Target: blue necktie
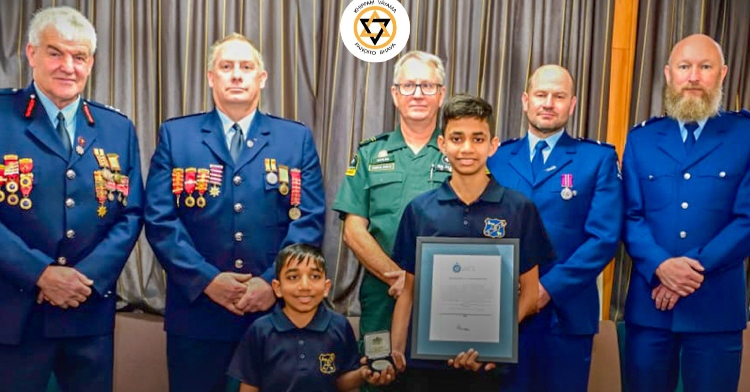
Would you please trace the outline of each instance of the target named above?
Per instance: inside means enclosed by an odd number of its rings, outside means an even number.
[[[58,133],[62,143],[66,152],[70,155],[71,149],[71,144],[68,131],[65,122],[65,118],[62,112],[58,112],[57,118],[58,122],[56,129],[57,133]]]
[[[544,149],[548,146],[547,142],[543,140],[539,140],[535,146],[535,154],[533,159],[531,163],[533,177],[535,181],[540,175],[544,169],[544,157],[542,151]]]
[[[694,122],[690,122],[684,124],[685,129],[687,130],[687,134],[686,138],[684,142],[685,149],[688,154],[695,144],[696,140],[694,132],[698,129],[698,123]]]
[[[242,130],[239,124],[235,123],[232,127],[235,131],[231,139],[230,144],[230,154],[235,162],[236,162],[242,152],[243,140]]]

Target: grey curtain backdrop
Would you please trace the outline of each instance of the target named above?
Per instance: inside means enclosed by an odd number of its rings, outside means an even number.
[[[85,96],[118,108],[136,122],[145,172],[154,151],[159,123],[169,118],[212,109],[212,100],[205,76],[207,49],[213,41],[235,30],[253,39],[263,55],[269,78],[261,100],[260,110],[304,122],[313,129],[324,172],[328,206],[332,203],[349,161],[361,139],[394,129],[397,118],[389,93],[395,60],[371,65],[357,59],[340,44],[338,21],[349,0],[46,0],[3,0],[0,6],[0,87],[22,87],[30,83],[30,73],[24,53],[28,21],[37,8],[53,5],[69,5],[81,10],[94,24],[100,37],[94,68]],[[482,96],[496,107],[496,129],[501,139],[520,136],[526,131],[520,100],[528,75],[538,66],[550,62],[568,67],[576,78],[578,109],[568,126],[571,135],[606,140],[610,48],[615,0],[402,0],[411,18],[412,32],[407,48],[434,52],[446,62],[448,93],[466,92]],[[164,274],[145,240],[141,238],[123,273],[118,290],[123,305],[159,312],[164,308]],[[340,222],[336,213],[329,210],[324,248],[330,277],[334,283],[332,301],[337,310],[350,314],[358,314],[357,294],[361,268],[342,241]]]
[[[631,105],[631,123],[636,124],[655,116],[663,115],[662,98],[665,83],[663,70],[673,45],[685,36],[696,33],[703,33],[711,36],[722,45],[726,62],[729,68],[724,84],[724,94],[723,107],[728,110],[737,110],[750,107],[750,24],[747,19],[750,14],[750,2],[743,0],[641,0],[639,5],[637,43]],[[621,246],[617,258],[610,313],[610,318],[621,321],[629,282],[632,271],[632,264]]]

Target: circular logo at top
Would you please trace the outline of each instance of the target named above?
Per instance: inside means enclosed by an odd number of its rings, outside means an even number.
[[[358,0],[350,3],[346,8],[340,20],[340,33],[342,41],[350,52],[359,59],[369,62],[383,62],[391,59],[403,50],[410,36],[410,19],[405,9],[400,2],[393,0]]]

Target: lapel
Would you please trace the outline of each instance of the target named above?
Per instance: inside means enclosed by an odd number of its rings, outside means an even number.
[[[226,144],[226,138],[224,134],[221,121],[215,108],[214,110],[205,116],[201,128],[203,136],[203,142],[222,163],[226,166],[234,167],[234,163]]]
[[[44,108],[37,98],[30,121],[27,126],[26,131],[30,136],[38,141],[45,146],[51,151],[67,162],[70,158],[61,141],[55,129],[54,129]],[[23,108],[20,110],[26,110],[26,106],[32,93],[36,95],[33,86],[29,86],[24,93],[22,100]]]
[[[70,158],[70,165],[74,164],[85,155],[92,146],[93,146],[97,136],[97,132],[95,124],[91,124],[87,121],[85,113],[83,111],[83,102],[81,102],[78,109],[78,113],[76,116],[76,132],[72,146],[72,150]],[[79,144],[79,140],[83,142],[83,154],[80,155],[74,151]]]
[[[699,138],[689,154],[687,154],[683,167],[685,169],[697,163],[707,155],[719,147],[723,142],[725,138],[724,135],[727,132],[720,120],[721,118],[719,113],[719,115],[708,120]]]
[[[242,152],[239,157],[235,169],[237,171],[254,159],[263,148],[269,143],[271,127],[269,118],[257,110],[247,133],[248,139],[252,137],[253,144],[252,148],[243,148]]]
[[[575,140],[570,137],[564,130],[561,136],[557,143],[545,162],[545,169],[537,179],[534,185],[536,187],[538,186],[558,172],[565,166],[572,161],[574,154],[577,153]]]
[[[657,145],[664,153],[673,158],[676,162],[683,163],[686,159],[685,147],[681,137],[678,122],[672,119],[667,120],[663,126],[658,129]]]
[[[531,165],[529,157],[529,145],[528,136],[525,136],[522,140],[516,142],[511,153],[511,157],[509,161],[510,166],[517,172],[520,177],[527,181],[530,185],[534,185],[533,175],[531,169]]]

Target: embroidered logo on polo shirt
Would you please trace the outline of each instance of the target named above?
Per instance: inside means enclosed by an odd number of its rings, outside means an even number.
[[[491,218],[487,217],[485,220],[485,225],[483,231],[483,235],[487,237],[494,238],[501,238],[505,236],[505,228],[507,225],[507,221],[495,218]]]
[[[335,364],[335,353],[325,353],[319,355],[319,368],[321,373],[326,374],[331,374],[335,373],[336,369]]]

